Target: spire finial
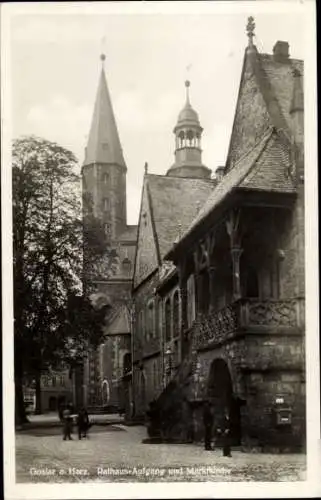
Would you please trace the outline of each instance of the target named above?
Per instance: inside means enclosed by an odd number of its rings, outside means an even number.
[[[104,62],[106,58],[105,52],[106,38],[104,35],[101,39],[101,52],[100,59],[102,63],[102,67],[104,67]]]
[[[105,54],[103,52],[100,56],[100,59],[102,63],[102,67],[104,67],[104,62],[106,58]]]
[[[249,47],[252,47],[253,45],[253,37],[255,36],[254,32],[255,26],[254,18],[251,16],[249,17],[248,18],[248,22],[246,27],[247,35],[249,39]]]
[[[144,167],[144,171],[146,175],[148,172],[148,162],[145,162]]]
[[[188,80],[185,81],[186,93],[186,103],[189,104],[190,104],[189,95],[189,93],[190,81]]]

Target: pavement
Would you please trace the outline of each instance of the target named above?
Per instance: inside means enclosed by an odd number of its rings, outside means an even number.
[[[206,452],[201,445],[189,444],[145,444],[141,442],[146,436],[146,428],[142,426],[127,427],[121,424],[111,424],[106,426],[92,425],[88,439],[78,440],[75,432],[73,441],[62,441],[62,428],[39,427],[16,432],[16,478],[18,483],[25,482],[31,483],[50,482],[134,482],[203,481],[296,481],[305,480],[305,454],[255,454],[232,450],[232,458],[223,457],[221,449]]]

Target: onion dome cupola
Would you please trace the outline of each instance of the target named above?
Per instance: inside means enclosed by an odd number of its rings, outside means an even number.
[[[184,107],[179,114],[177,123],[174,129],[175,139],[175,162],[170,168],[167,173],[168,176],[196,178],[210,178],[211,170],[202,164],[201,136],[203,130],[201,126],[197,112],[193,108],[190,103],[189,91],[190,85],[190,81],[185,81],[186,93],[186,102]]]

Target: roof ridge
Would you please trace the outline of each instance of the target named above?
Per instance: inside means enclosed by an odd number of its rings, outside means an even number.
[[[156,249],[158,264],[160,265],[161,261],[162,262],[160,250],[158,235],[155,222],[153,205],[152,198],[147,178],[146,187],[147,193],[147,197],[149,205],[151,221],[153,235]]]
[[[190,177],[181,177],[169,176],[165,174],[151,174],[149,173],[144,175],[148,178],[151,177],[168,180],[170,182],[184,182],[192,182],[190,181],[196,182],[194,181],[199,182],[205,184],[214,184],[214,180],[210,178]]]

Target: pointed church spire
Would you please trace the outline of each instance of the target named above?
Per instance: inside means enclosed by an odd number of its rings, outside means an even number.
[[[106,58],[105,54],[101,54],[100,58],[102,63],[102,67],[91,126],[85,156],[84,165],[88,165],[96,163],[105,164],[113,164],[126,168],[114,114],[105,74],[104,63]]]

